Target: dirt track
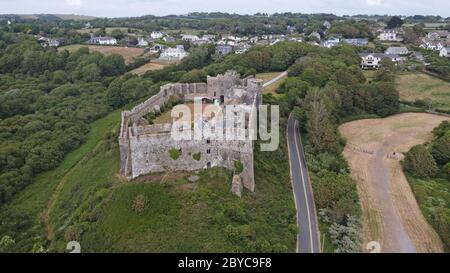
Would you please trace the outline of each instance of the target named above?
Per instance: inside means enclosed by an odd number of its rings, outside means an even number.
[[[383,252],[443,252],[442,242],[423,216],[401,168],[400,161],[402,154],[406,152],[413,146],[427,141],[432,137],[431,131],[447,118],[430,114],[418,113],[405,113],[382,119],[372,119],[355,121],[344,124],[340,127],[340,132],[348,139],[344,154],[352,169],[352,175],[357,182],[363,210],[363,236],[365,244],[370,241],[379,241]]]

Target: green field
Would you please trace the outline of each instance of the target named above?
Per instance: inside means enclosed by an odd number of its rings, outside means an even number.
[[[401,73],[396,78],[397,87],[399,91],[401,101],[414,102],[419,100],[424,101],[430,100],[435,109],[450,110],[450,83],[422,73]]]

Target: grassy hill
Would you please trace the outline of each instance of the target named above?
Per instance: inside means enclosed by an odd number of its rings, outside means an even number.
[[[130,182],[118,176],[119,158],[117,134],[120,117],[117,111],[93,123],[87,142],[66,157],[60,167],[37,177],[36,181],[11,202],[2,208],[1,217],[7,221],[16,217],[18,212],[27,217],[24,221],[12,223],[16,228],[5,226],[0,235],[11,235],[16,242],[9,251],[28,252],[41,246],[44,251],[64,252],[68,241],[79,240],[83,252],[254,252],[295,252],[296,228],[295,211],[289,173],[285,139],[281,138],[281,148],[274,152],[259,152],[259,145],[255,147],[255,165],[256,189],[254,193],[245,190],[242,199],[230,193],[231,173],[225,169],[215,168],[198,172],[199,180],[193,183],[187,180],[191,173],[152,174]],[[140,194],[148,201],[148,207],[143,213],[136,213],[133,209],[133,202]],[[7,230],[17,230],[13,235]]]

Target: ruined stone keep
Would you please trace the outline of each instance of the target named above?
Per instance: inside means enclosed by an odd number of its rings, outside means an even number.
[[[246,110],[244,124],[250,124],[256,113],[248,109],[257,109],[262,101],[261,93],[262,87],[262,81],[251,77],[241,79],[235,71],[228,71],[226,74],[213,77],[208,76],[207,83],[175,83],[162,86],[157,94],[128,111],[123,111],[119,139],[121,163],[120,172],[130,180],[141,175],[154,172],[177,171],[193,171],[218,166],[231,170],[235,170],[235,162],[240,161],[244,167],[240,175],[244,188],[254,191],[253,147],[253,140],[249,139],[241,140],[218,140],[212,139],[174,140],[171,135],[173,123],[159,124],[150,125],[144,117],[149,113],[159,111],[168,102],[171,97],[175,96],[187,102],[196,99],[203,99],[214,101],[222,107],[229,105],[234,105]],[[179,150],[179,156],[175,159],[170,154],[173,149]],[[246,130],[252,126],[245,125]],[[207,119],[201,122],[208,123]]]

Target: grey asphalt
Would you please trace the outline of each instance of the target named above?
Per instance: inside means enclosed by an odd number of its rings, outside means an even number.
[[[320,253],[320,241],[319,237],[317,216],[315,206],[312,190],[307,168],[300,136],[298,128],[298,121],[290,117],[288,121],[287,136],[291,170],[291,175],[295,200],[297,211],[297,221],[299,229],[297,241],[297,252],[302,253]]]

